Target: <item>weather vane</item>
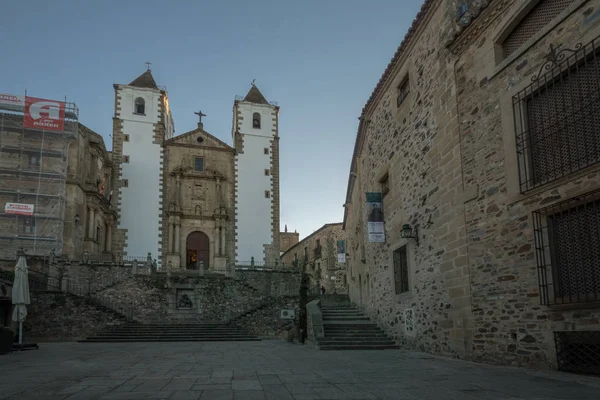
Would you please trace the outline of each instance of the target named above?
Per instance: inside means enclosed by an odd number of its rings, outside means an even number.
[[[255,79],[253,79],[253,81],[251,83],[252,86],[255,86]]]

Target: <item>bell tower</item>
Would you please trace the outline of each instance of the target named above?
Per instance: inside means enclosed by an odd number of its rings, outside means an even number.
[[[273,264],[279,260],[280,208],[279,201],[279,143],[278,126],[279,106],[269,103],[253,82],[245,98],[234,101],[232,131],[236,156],[235,164],[236,170],[235,200],[236,226],[236,264],[251,262]]]
[[[173,136],[174,127],[168,103],[166,89],[157,87],[148,62],[148,69],[129,84],[115,84],[115,111],[113,121],[113,163],[115,170],[113,198],[117,205],[118,217],[117,231],[113,239],[113,249],[120,251],[126,256],[145,257],[149,253],[161,264],[162,225],[161,221],[164,141]]]

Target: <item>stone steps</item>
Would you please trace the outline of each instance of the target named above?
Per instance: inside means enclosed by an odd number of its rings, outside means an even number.
[[[337,306],[333,307],[322,307],[323,323],[325,336],[317,340],[319,350],[374,350],[397,349],[400,347],[382,331],[375,323],[371,322],[370,318],[352,306]]]
[[[374,345],[367,344],[363,345],[322,345],[324,346],[319,345],[319,350],[379,350],[396,349],[400,348],[396,345]]]
[[[153,342],[228,342],[233,341],[237,342],[242,341],[260,341],[260,339],[255,337],[237,338],[211,337],[197,338],[199,337],[191,337],[175,338],[171,337],[151,338],[101,338],[91,337],[87,339],[79,340],[80,343],[130,343]]]
[[[132,323],[111,328],[107,330],[100,332],[95,335],[79,341],[84,343],[105,342],[170,342],[193,341],[259,341],[259,338],[246,332],[236,325],[217,324],[141,324]]]

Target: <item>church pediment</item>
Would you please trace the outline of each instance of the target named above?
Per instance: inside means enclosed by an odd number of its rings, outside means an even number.
[[[166,141],[167,145],[171,144],[175,145],[179,145],[187,147],[212,148],[216,149],[233,151],[233,148],[214,136],[202,129],[197,129],[174,137]]]

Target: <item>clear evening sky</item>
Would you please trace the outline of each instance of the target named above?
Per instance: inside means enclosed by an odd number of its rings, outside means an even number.
[[[114,95],[113,83],[127,84],[145,71],[147,60],[158,84],[167,87],[177,135],[196,128],[197,120],[194,111],[203,110],[204,129],[231,145],[232,108],[235,95],[245,95],[253,79],[268,100],[277,102],[281,108],[280,119],[281,229],[298,230],[302,239],[326,223],[341,222],[351,158],[360,112],[420,8],[422,0],[254,0],[173,0],[169,1],[111,0],[4,0],[0,13],[0,35],[3,39],[3,55],[0,64],[0,93],[23,94],[43,98],[74,101],[80,109],[80,121],[103,136],[110,151]]]

